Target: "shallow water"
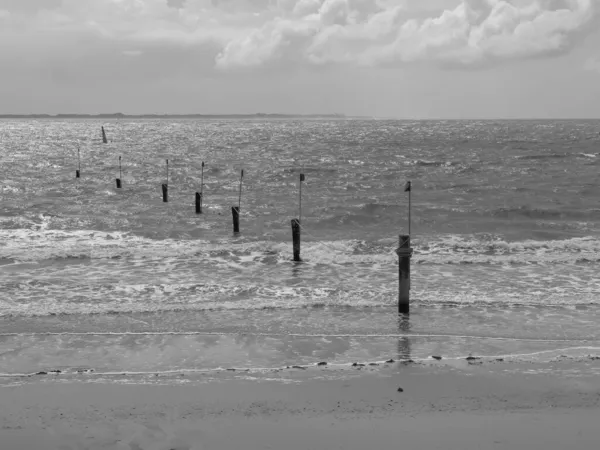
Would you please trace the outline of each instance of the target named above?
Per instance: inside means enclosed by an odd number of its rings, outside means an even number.
[[[473,354],[541,360],[563,354],[581,357],[598,354],[600,285],[597,269],[600,258],[599,155],[600,121],[468,121],[460,122],[241,120],[13,121],[0,121],[0,156],[5,175],[0,193],[0,373],[8,375],[87,368],[109,372],[157,372],[173,370],[213,370],[222,367],[262,368],[327,361],[343,364],[394,358],[462,357]],[[407,194],[402,189],[406,180],[412,180],[412,313],[409,321],[396,315],[398,234],[407,232]],[[302,264],[292,263],[290,219],[298,216],[298,173],[307,175],[302,192]],[[240,170],[244,168],[240,235],[232,234],[230,207],[238,203]],[[204,160],[204,215],[194,214],[194,194],[200,188]],[[169,203],[162,203],[160,185],[166,182],[166,158],[169,162]],[[115,189],[119,155],[122,159],[123,189]],[[105,125],[111,143],[101,144],[99,125]],[[81,179],[75,179],[78,145],[81,153]]]

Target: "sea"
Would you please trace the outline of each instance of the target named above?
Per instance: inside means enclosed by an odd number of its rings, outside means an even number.
[[[600,121],[418,121],[339,119],[121,119],[109,120],[75,119],[1,120],[0,129],[0,384],[23,384],[49,379],[118,382],[147,382],[155,378],[174,383],[191,376],[210,376],[225,371],[252,373],[311,367],[326,361],[329,369],[403,361],[460,361],[470,356],[509,364],[516,361],[544,364],[561,359],[598,360],[600,349]],[[398,314],[398,241],[409,229],[412,245],[410,315]],[[293,262],[291,219],[301,221],[301,262]],[[231,207],[240,205],[240,232],[234,234]],[[202,192],[203,213],[195,213],[196,192]],[[161,184],[168,184],[168,202],[163,202]],[[102,143],[101,126],[105,129],[109,143]]]

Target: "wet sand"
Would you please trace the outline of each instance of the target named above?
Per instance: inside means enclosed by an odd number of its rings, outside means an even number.
[[[565,361],[548,364],[465,364],[459,367],[411,365],[396,365],[390,368],[375,367],[343,372],[329,368],[284,371],[256,376],[235,373],[193,378],[159,379],[150,384],[130,384],[123,382],[85,382],[44,379],[18,386],[0,388],[0,450],[52,450],[115,449],[121,450],[276,449],[513,449],[575,450],[596,448],[600,435],[600,361],[574,362]]]

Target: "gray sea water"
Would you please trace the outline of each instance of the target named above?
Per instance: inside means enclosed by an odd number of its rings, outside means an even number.
[[[75,377],[106,373],[145,374],[220,370],[233,367],[258,370],[326,361],[340,365],[393,359],[464,358],[468,354],[546,362],[558,357],[586,358],[600,354],[600,276],[600,121],[168,120],[119,120],[102,122],[91,120],[0,120],[0,374],[11,382],[23,375],[52,370]],[[408,197],[402,186],[412,180],[412,281],[410,318],[397,316],[397,235],[407,232]],[[307,176],[302,188],[302,263],[293,263],[290,219],[298,217],[299,173]],[[243,168],[240,235],[232,233],[231,206],[238,204],[240,172]],[[200,188],[204,161],[204,214],[194,214],[194,195]],[[169,203],[162,203],[161,184],[166,182],[166,159],[169,163]],[[114,187],[121,155],[123,189]],[[106,128],[109,144],[101,143],[100,125]],[[81,178],[75,178],[80,148]]]

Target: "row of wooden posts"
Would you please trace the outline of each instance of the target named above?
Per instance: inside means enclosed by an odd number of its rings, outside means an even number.
[[[404,192],[408,192],[408,235],[399,235],[399,246],[396,251],[399,258],[398,273],[399,284],[398,299],[398,312],[404,314],[408,314],[410,310],[410,262],[413,252],[410,243],[411,219],[411,195],[412,189],[411,180],[405,184]],[[291,220],[293,247],[293,260],[296,262],[301,262],[300,253],[301,247],[300,243],[301,229],[302,194],[302,184],[305,180],[305,175],[300,172],[299,183],[299,217]],[[238,205],[231,207],[233,222],[233,229],[234,233],[239,233],[239,216],[241,205],[242,186],[244,174],[243,168],[240,174]],[[202,214],[203,190],[203,176],[205,164],[206,163],[202,162],[201,169],[201,191],[195,193],[195,208],[196,214]],[[162,190],[163,202],[168,202],[168,158],[166,161],[166,183],[162,185]],[[121,157],[119,155],[119,178],[116,179],[116,188],[122,189],[122,180]],[[78,148],[78,168],[76,171],[76,178],[80,178],[81,172],[80,153]],[[103,126],[101,130],[103,143],[108,143]]]

